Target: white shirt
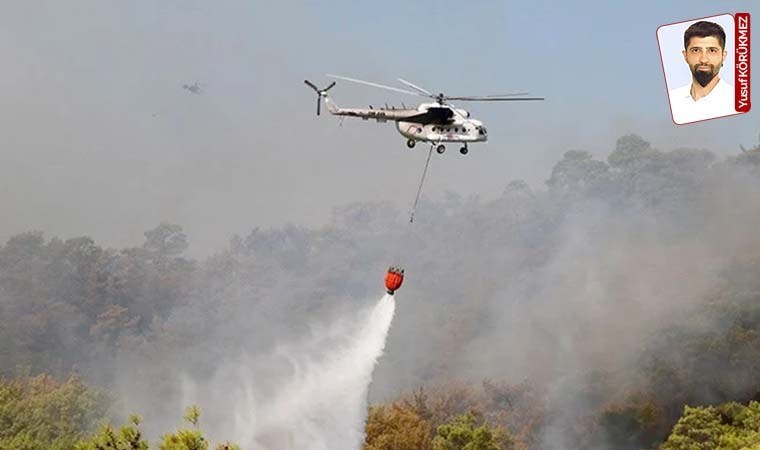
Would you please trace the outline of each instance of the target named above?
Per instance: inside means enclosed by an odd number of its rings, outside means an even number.
[[[737,114],[735,107],[735,89],[721,78],[710,93],[696,101],[691,96],[691,89],[692,83],[682,87],[671,90],[669,94],[672,113],[674,122],[678,124],[683,124],[708,119],[730,115]]]

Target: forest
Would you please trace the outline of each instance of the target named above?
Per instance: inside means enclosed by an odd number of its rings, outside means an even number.
[[[241,394],[228,386],[242,370],[266,389],[276,389],[279,377],[257,359],[284,343],[307,337],[315,324],[336,319],[383,295],[382,276],[390,261],[402,260],[408,277],[397,295],[397,309],[384,352],[371,381],[365,450],[603,450],[760,449],[760,164],[760,143],[721,159],[705,148],[657,149],[637,134],[620,137],[603,160],[584,150],[567,150],[539,189],[521,180],[504,180],[504,193],[492,200],[454,194],[421,200],[414,226],[408,228],[406,212],[388,203],[358,203],[336,208],[329,224],[317,229],[291,225],[232,236],[227,247],[200,261],[185,255],[192,241],[179,224],[162,223],[145,232],[142,246],[108,249],[86,236],[63,239],[33,230],[10,237],[0,250],[0,449],[236,449],[230,414]]]

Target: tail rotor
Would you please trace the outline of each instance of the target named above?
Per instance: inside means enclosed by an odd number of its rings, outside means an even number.
[[[318,87],[308,80],[304,80],[305,84],[312,88],[318,95],[317,100],[317,115],[320,116],[321,101],[322,97],[327,97],[327,92],[337,83],[334,81],[324,89],[319,89]]]

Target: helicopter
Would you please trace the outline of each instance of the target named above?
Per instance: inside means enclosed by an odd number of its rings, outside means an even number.
[[[471,118],[469,111],[455,107],[450,101],[541,101],[545,98],[535,97],[525,97],[529,93],[517,93],[481,96],[449,96],[442,93],[434,94],[423,88],[399,77],[397,81],[414,90],[403,89],[348,77],[328,74],[329,77],[416,96],[432,98],[434,102],[420,104],[415,108],[400,108],[390,107],[374,108],[370,105],[368,109],[356,108],[341,108],[326,94],[336,84],[335,80],[325,88],[321,89],[307,79],[303,81],[317,93],[317,115],[320,116],[320,106],[323,99],[329,112],[333,115],[344,117],[358,117],[364,120],[375,119],[378,123],[393,120],[399,133],[407,139],[406,144],[408,148],[413,149],[417,142],[429,142],[438,154],[443,154],[447,148],[442,143],[461,143],[460,153],[465,156],[468,152],[468,143],[487,142],[488,131],[481,121]]]
[[[191,85],[187,84],[182,84],[182,88],[194,94],[199,95],[202,93],[202,86],[197,82],[195,82],[195,83]]]

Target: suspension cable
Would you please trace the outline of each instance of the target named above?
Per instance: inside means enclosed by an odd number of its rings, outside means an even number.
[[[423,185],[430,161],[433,149],[434,146],[431,145],[427,158],[418,189],[416,196],[410,215],[410,223],[413,223],[415,211],[419,200]]]

